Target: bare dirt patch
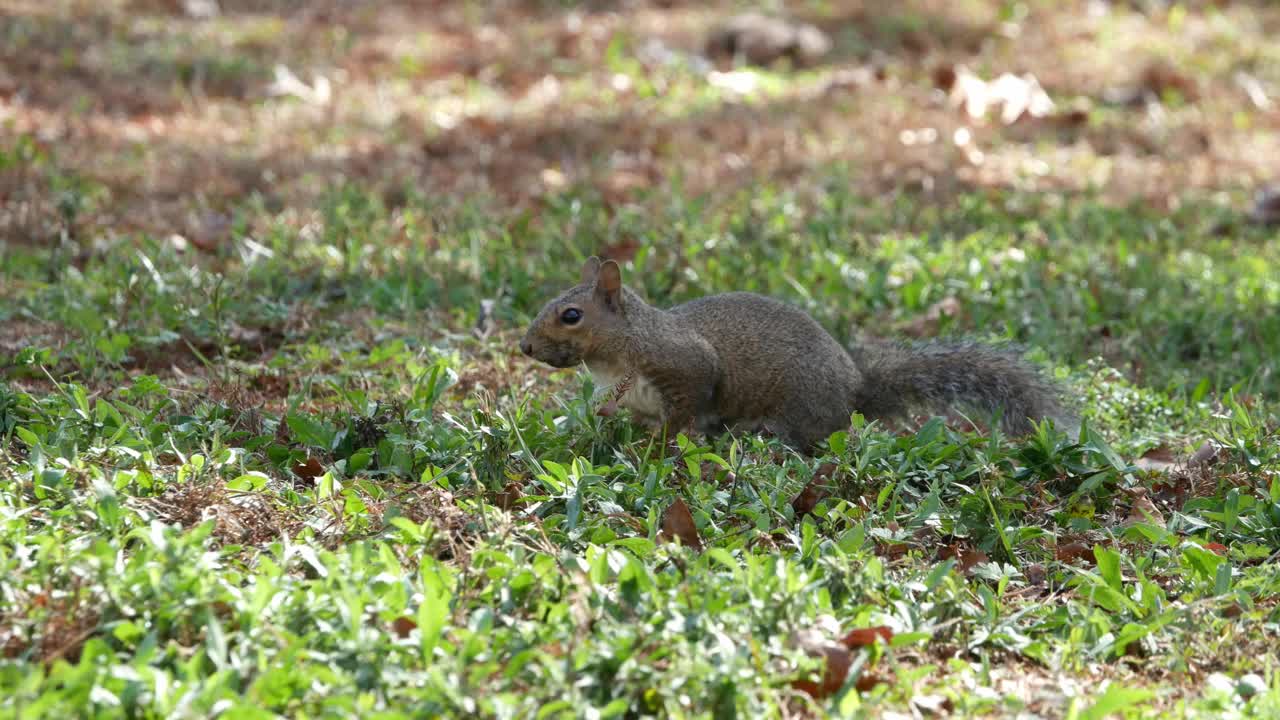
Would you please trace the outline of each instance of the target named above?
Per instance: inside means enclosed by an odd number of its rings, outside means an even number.
[[[158,497],[138,501],[144,508],[164,521],[188,529],[212,519],[215,523],[213,536],[220,544],[261,545],[278,540],[284,534],[292,534],[301,528],[301,523],[285,517],[265,496],[259,494],[232,492],[222,482],[190,482],[170,487]]]

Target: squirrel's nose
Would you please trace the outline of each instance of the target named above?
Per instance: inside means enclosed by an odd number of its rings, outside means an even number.
[[[533,351],[532,344],[529,340],[522,340],[520,344],[520,348],[523,353],[528,356],[531,356]]]

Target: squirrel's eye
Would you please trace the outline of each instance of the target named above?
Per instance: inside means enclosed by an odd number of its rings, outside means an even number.
[[[573,325],[578,323],[582,317],[582,311],[576,308],[570,308],[563,311],[560,317],[563,323],[567,325]]]

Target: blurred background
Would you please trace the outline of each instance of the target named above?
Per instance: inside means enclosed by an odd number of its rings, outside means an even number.
[[[229,206],[252,196],[268,210],[308,203],[337,180],[379,189],[393,208],[409,187],[429,195],[486,193],[508,206],[529,207],[568,187],[589,187],[612,207],[632,202],[647,189],[678,184],[687,193],[738,188],[769,179],[802,185],[817,167],[838,166],[857,193],[918,193],[942,199],[976,189],[1092,191],[1109,200],[1172,209],[1192,194],[1207,195],[1260,218],[1268,214],[1264,192],[1280,155],[1280,5],[1262,0],[1017,0],[825,0],[761,3],[654,1],[347,2],[331,0],[4,0],[0,15],[0,136],[6,149],[0,192],[6,207],[0,229],[9,239],[46,240],[68,223],[179,234],[197,245],[217,246],[230,232]],[[79,191],[74,197],[47,193],[49,175]],[[56,167],[31,158],[56,149]]]

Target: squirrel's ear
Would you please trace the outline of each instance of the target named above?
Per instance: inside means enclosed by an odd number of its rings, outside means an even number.
[[[611,307],[617,309],[622,307],[622,285],[620,268],[616,262],[612,260],[601,263],[595,283],[595,292]]]
[[[591,255],[584,263],[581,273],[581,283],[586,284],[594,282],[602,264],[600,258]]]

